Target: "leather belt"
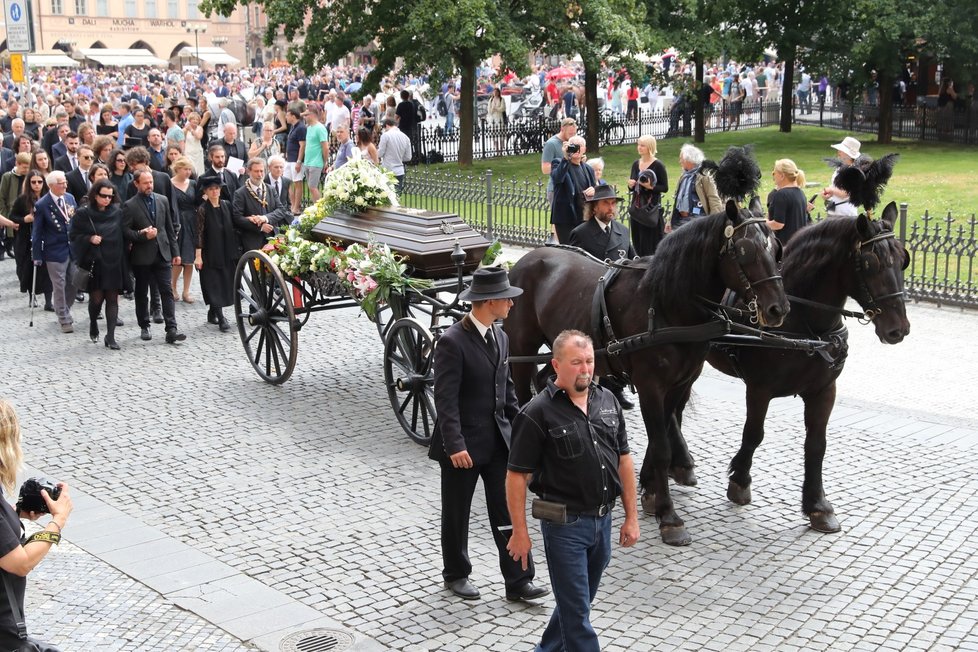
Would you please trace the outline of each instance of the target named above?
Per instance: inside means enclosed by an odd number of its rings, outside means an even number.
[[[609,513],[615,507],[615,502],[613,499],[611,502],[599,506],[595,508],[583,510],[579,510],[568,508],[568,514],[570,515],[575,514],[581,516],[602,517]]]

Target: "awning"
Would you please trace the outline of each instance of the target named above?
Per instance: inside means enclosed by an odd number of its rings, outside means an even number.
[[[199,63],[205,63],[213,65],[238,65],[241,61],[234,57],[219,47],[203,47],[197,48],[188,46],[179,51],[178,57],[183,58],[199,59]]]
[[[80,66],[79,62],[66,55],[63,51],[57,51],[50,52],[37,52],[26,55],[28,66],[32,68],[74,67]]]
[[[123,67],[130,66],[151,66],[155,67],[166,66],[168,62],[155,56],[148,49],[119,49],[97,48],[88,48],[79,50],[84,57],[102,65]]]

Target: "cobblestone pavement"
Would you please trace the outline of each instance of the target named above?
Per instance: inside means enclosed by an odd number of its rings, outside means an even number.
[[[300,332],[298,371],[284,386],[267,386],[251,371],[236,336],[206,325],[204,304],[178,305],[178,319],[189,340],[181,346],[167,346],[158,327],[151,343],[140,342],[130,303],[124,303],[120,353],[87,342],[84,306],[75,308],[78,332],[64,336],[49,313],[36,312],[33,330],[9,262],[0,264],[0,324],[6,336],[8,393],[21,414],[28,463],[189,546],[395,650],[530,650],[554,606],[550,599],[536,606],[506,603],[482,500],[477,494],[470,545],[481,601],[452,600],[440,583],[437,467],[396,426],[383,385],[382,348],[373,325],[351,310],[320,313]],[[698,463],[699,487],[675,489],[676,504],[694,539],[691,547],[671,548],[660,543],[653,520],[642,517],[642,539],[634,549],[616,549],[595,604],[594,621],[606,650],[783,650],[978,649],[978,423],[969,400],[978,373],[977,314],[912,304],[912,333],[905,343],[889,348],[853,321],[852,349],[830,430],[824,482],[844,529],[839,535],[822,535],[809,530],[799,512],[802,456],[801,401],[782,399],[771,405],[765,442],[755,459],[752,505],[737,508],[725,499],[725,469],[737,446],[744,412],[742,385],[710,371],[700,382],[684,430]],[[251,648],[68,542],[30,576],[28,610],[32,632],[70,650],[242,650]],[[628,413],[629,436],[638,455],[644,454],[645,433],[636,413]],[[541,584],[549,585],[540,537],[532,530]]]

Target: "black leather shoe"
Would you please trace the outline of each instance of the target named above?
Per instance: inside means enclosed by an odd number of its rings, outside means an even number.
[[[175,328],[171,328],[166,331],[166,336],[165,341],[169,344],[174,344],[186,340],[186,335],[182,334]]]
[[[113,338],[106,337],[104,343],[106,347],[112,350],[120,350],[120,347]]]
[[[231,331],[231,327],[229,323],[226,319],[221,316],[218,321],[219,330],[222,332],[227,332]]]
[[[149,328],[141,328],[140,338],[144,341],[148,341],[152,339],[152,336],[150,332]]]
[[[213,308],[208,308],[207,323],[212,324],[218,324],[218,319]]]
[[[161,324],[165,321],[161,310],[157,309],[152,312],[152,321],[157,324]]]
[[[445,586],[456,596],[467,600],[474,600],[480,598],[480,592],[471,584],[467,578],[462,578],[449,582],[445,582]]]
[[[531,583],[527,583],[518,589],[506,592],[506,599],[509,601],[526,601],[535,600],[547,595],[551,592],[547,589],[542,587],[536,587]]]
[[[124,326],[124,321],[121,319],[117,318],[116,321],[116,325],[117,327],[121,327]]]
[[[84,303],[86,299],[85,295],[82,291],[78,291],[76,294],[75,301],[79,303]]]

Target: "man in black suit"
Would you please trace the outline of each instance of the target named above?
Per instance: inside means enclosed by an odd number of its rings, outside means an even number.
[[[150,169],[150,155],[147,149],[141,146],[136,146],[126,151],[126,160],[129,170],[133,173],[134,177],[127,190],[128,197],[133,198],[138,192],[135,183],[135,172],[143,170],[150,170],[152,174],[154,192],[165,200],[171,215],[175,215],[176,213],[171,203],[172,191],[172,185],[170,175]],[[165,322],[161,297],[155,284],[150,285],[151,293],[152,319],[154,323],[161,324]]]
[[[623,201],[617,194],[615,188],[609,185],[598,185],[592,197],[586,200],[584,212],[585,221],[572,230],[568,244],[583,249],[599,260],[610,260],[615,261],[625,258],[634,258],[635,252],[630,241],[628,229],[615,219],[618,211],[618,202]]]
[[[135,279],[135,298],[137,319],[141,330],[141,340],[151,340],[148,287],[155,285],[160,293],[163,315],[166,326],[166,343],[173,344],[186,340],[186,336],[178,331],[171,288],[171,274],[172,266],[181,264],[175,228],[168,202],[164,197],[154,192],[152,170],[142,169],[134,172],[134,182],[137,193],[123,205],[123,223],[126,240],[132,243],[130,260]]]
[[[82,197],[86,195],[90,187],[88,179],[88,175],[94,162],[94,154],[92,149],[87,145],[80,145],[77,152],[78,166],[66,175],[68,186],[68,191],[75,199],[77,204],[81,204]]]
[[[56,153],[53,162],[53,168],[67,174],[73,170],[78,166],[77,155],[79,144],[79,137],[75,132],[66,131],[63,141],[59,143],[54,144],[53,149]],[[65,125],[58,130],[68,130]],[[60,155],[56,154],[60,151]]]
[[[506,548],[512,529],[505,496],[505,479],[513,418],[519,413],[508,363],[509,347],[508,337],[494,322],[507,316],[515,298],[522,293],[522,289],[510,287],[506,271],[499,268],[486,268],[475,271],[471,286],[460,295],[461,300],[472,302],[472,311],[448,329],[439,341],[434,353],[434,400],[438,416],[429,450],[429,457],[439,462],[441,470],[443,580],[451,592],[464,599],[477,599],[480,593],[468,580],[471,569],[467,548],[471,501],[479,476],[483,480],[489,519],[498,554],[508,600],[530,600],[546,595],[548,591],[533,585],[534,567],[531,558],[526,570],[509,556]]]
[[[234,194],[232,204],[232,219],[243,250],[261,249],[280,226],[287,225],[292,219],[291,213],[281,202],[280,196],[276,195],[264,181],[265,173],[265,163],[263,159],[253,158],[247,162],[247,177],[242,186]]]
[[[148,145],[147,150],[150,156],[150,168],[156,171],[168,174],[168,164],[166,160],[165,149],[163,143],[163,136],[159,129],[153,127],[147,134]]]
[[[205,170],[205,175],[214,175],[220,177],[224,184],[221,189],[221,199],[229,202],[233,202],[233,195],[240,186],[239,177],[225,168],[227,158],[225,150],[221,143],[217,142],[211,144],[208,148],[208,160],[210,164]],[[198,204],[202,203],[203,199],[202,190],[198,192]]]
[[[55,115],[57,125],[57,129],[48,129],[44,134],[41,141],[42,148],[48,153],[49,157],[52,162],[64,154],[62,140],[70,130],[68,123],[68,115],[63,109],[59,109]],[[55,145],[59,145],[57,153],[55,151]]]
[[[286,162],[284,157],[280,155],[275,155],[268,158],[268,174],[266,178],[266,182],[270,187],[273,193],[278,195],[281,203],[286,210],[290,210],[290,204],[289,193],[291,185],[291,181],[284,176]]]
[[[13,170],[16,163],[16,155],[12,150],[6,147],[0,147],[0,175]]]

